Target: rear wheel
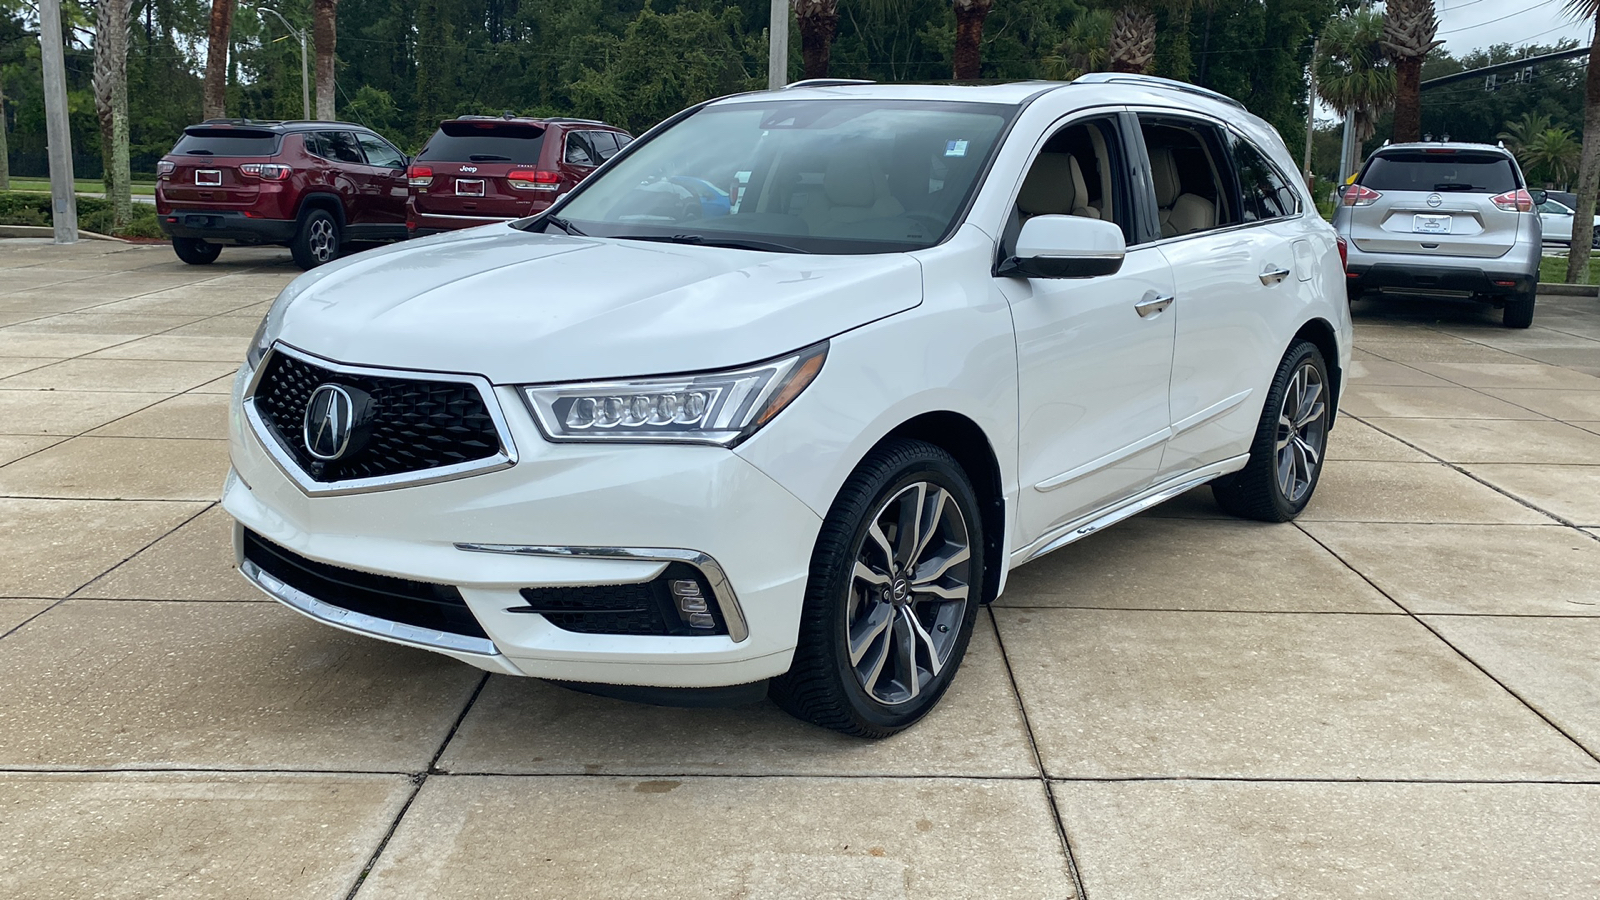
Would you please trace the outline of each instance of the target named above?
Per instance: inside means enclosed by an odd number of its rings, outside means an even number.
[[[1270,522],[1286,522],[1297,516],[1309,502],[1320,477],[1330,419],[1331,385],[1322,353],[1308,341],[1296,342],[1284,357],[1270,388],[1246,468],[1211,482],[1213,495],[1222,508],[1236,516]]]
[[[205,265],[213,262],[219,257],[221,246],[201,240],[192,238],[173,237],[172,244],[176,255],[184,262],[191,265]]]
[[[302,216],[298,230],[291,244],[292,255],[297,265],[308,270],[338,258],[341,243],[341,236],[338,223],[328,211],[321,209],[312,209]]]
[[[1517,295],[1505,302],[1502,321],[1504,326],[1510,328],[1524,329],[1530,327],[1533,319],[1536,296],[1536,289],[1531,289],[1525,293]]]
[[[1600,226],[1596,226],[1592,233],[1592,248],[1596,249],[1600,249]]]
[[[974,627],[983,583],[983,539],[976,498],[966,475],[950,454],[926,442],[903,440],[875,450],[850,478],[827,516],[812,557],[798,644],[791,669],[771,683],[771,697],[789,713],[818,725],[855,736],[882,738],[908,728],[931,710],[948,687],[964,655]]]

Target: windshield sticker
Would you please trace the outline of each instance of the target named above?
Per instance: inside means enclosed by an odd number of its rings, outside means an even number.
[[[953,140],[947,141],[946,148],[944,155],[947,157],[964,157],[967,151],[968,141],[964,140]]]

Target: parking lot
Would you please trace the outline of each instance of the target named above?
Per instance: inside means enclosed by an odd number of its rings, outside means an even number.
[[[729,710],[662,710],[505,677],[315,624],[267,600],[232,571],[227,519],[215,502],[227,467],[226,404],[230,378],[269,300],[297,273],[284,250],[227,250],[212,267],[183,266],[165,245],[0,243],[0,897],[380,898],[557,897],[925,898],[1600,897],[1600,374],[1600,300],[1542,297],[1531,330],[1505,330],[1489,308],[1445,301],[1359,302],[1353,376],[1316,498],[1297,524],[1267,525],[1228,519],[1202,489],[1020,569],[981,626],[949,697],[924,723],[886,742],[857,741],[796,722],[769,704]]]

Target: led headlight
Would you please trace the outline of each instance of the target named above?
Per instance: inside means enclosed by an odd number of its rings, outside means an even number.
[[[549,439],[556,441],[611,441],[710,443],[730,447],[763,426],[798,396],[815,379],[825,359],[828,345],[824,342],[780,359],[734,370],[625,381],[524,386],[519,388]]]
[[[250,369],[256,369],[260,364],[272,342],[271,338],[268,334],[268,317],[264,316],[253,337],[247,352],[246,362]]]

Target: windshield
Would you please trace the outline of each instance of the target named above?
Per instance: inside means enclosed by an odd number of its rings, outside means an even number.
[[[1476,154],[1465,152],[1398,152],[1373,156],[1360,180],[1362,185],[1381,192],[1399,191],[1484,193],[1495,194],[1516,190],[1519,186],[1509,157],[1498,154]]]
[[[725,243],[796,252],[854,254],[904,251],[933,245],[943,238],[962,211],[1015,107],[985,104],[897,101],[778,100],[710,107],[696,113],[647,142],[585,185],[557,214],[582,234],[714,244]]]

